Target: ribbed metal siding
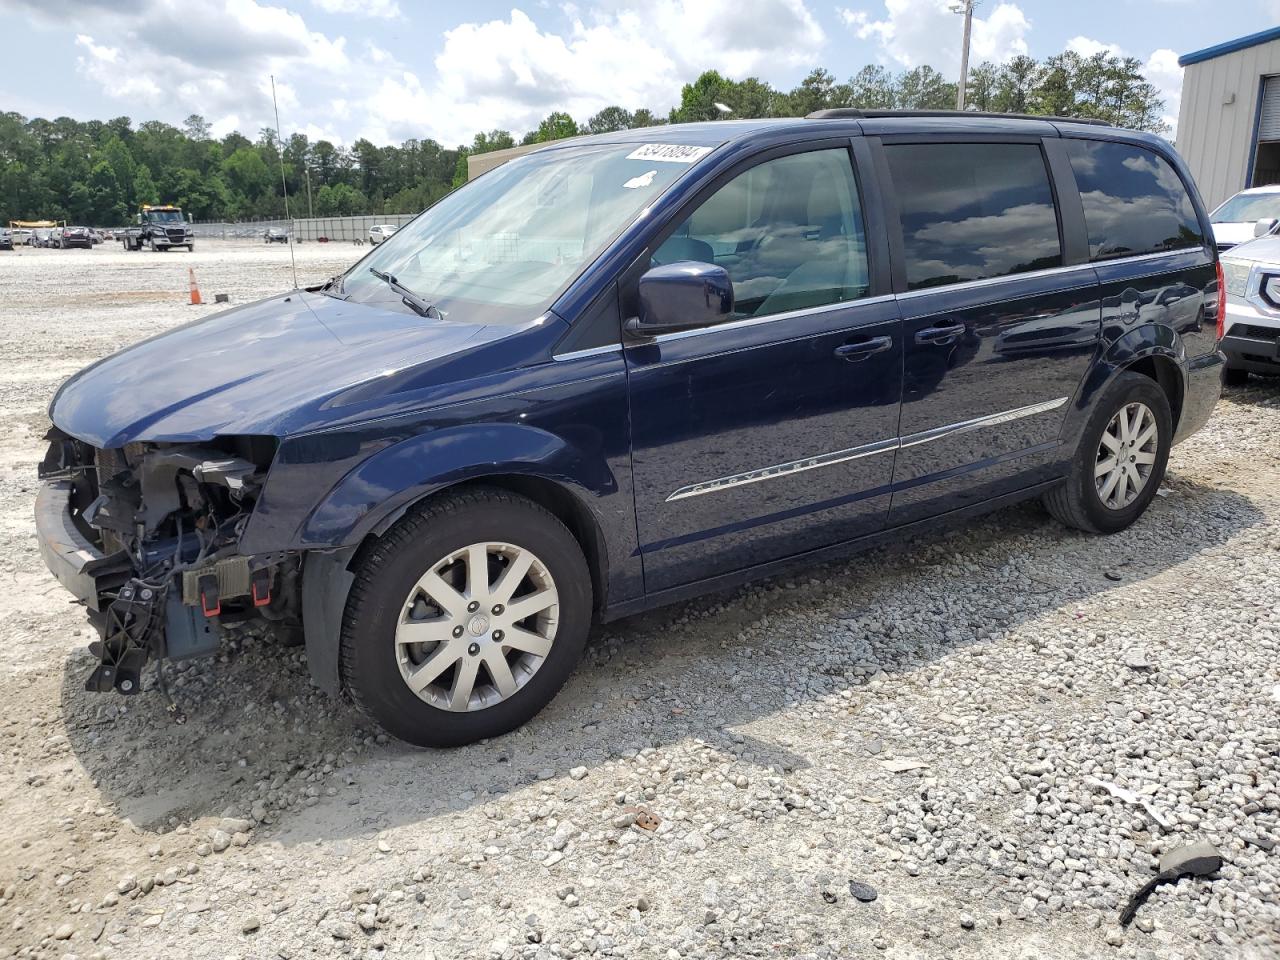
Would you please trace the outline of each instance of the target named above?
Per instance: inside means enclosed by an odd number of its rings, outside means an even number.
[[[1176,147],[1186,160],[1210,210],[1247,185],[1246,176],[1255,148],[1255,127],[1263,85],[1262,78],[1280,75],[1280,39],[1186,67],[1184,74]]]
[[[1266,78],[1264,82],[1257,139],[1261,141],[1280,141],[1280,76],[1272,76]]]

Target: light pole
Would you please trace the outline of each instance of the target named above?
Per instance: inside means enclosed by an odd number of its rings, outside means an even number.
[[[960,73],[957,94],[957,111],[965,111],[965,102],[973,11],[978,0],[961,0],[950,7],[953,13],[962,14],[964,18]]]

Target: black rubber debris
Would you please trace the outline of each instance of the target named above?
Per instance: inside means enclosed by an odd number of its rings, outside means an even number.
[[[877,900],[878,894],[875,888],[861,881],[851,880],[849,883],[849,890],[851,895],[860,902],[868,903]]]
[[[1126,927],[1132,922],[1138,910],[1159,884],[1176,881],[1184,876],[1203,877],[1217,872],[1222,867],[1222,857],[1215,847],[1204,840],[1188,846],[1176,848],[1166,852],[1160,859],[1158,874],[1141,887],[1129,900],[1120,916],[1120,925]]]

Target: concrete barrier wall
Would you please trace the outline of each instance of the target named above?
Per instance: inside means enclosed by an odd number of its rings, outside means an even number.
[[[412,220],[416,214],[401,214],[397,215],[384,214],[376,215],[341,217],[327,217],[308,219],[294,219],[292,232],[295,239],[310,242],[325,236],[332,241],[368,240],[369,228],[376,225],[392,225],[398,227],[403,226]]]
[[[312,242],[324,237],[334,241],[368,240],[368,229],[375,225],[393,225],[399,227],[408,223],[417,214],[383,215],[359,216],[269,220],[237,223],[221,222],[193,223],[192,227],[196,238],[223,239],[244,239],[261,240],[268,229],[287,228],[296,240]]]

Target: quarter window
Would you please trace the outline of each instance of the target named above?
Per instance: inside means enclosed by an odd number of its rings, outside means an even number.
[[[869,276],[863,216],[847,150],[833,149],[786,156],[759,164],[731,180],[697,208],[652,254],[654,266],[688,260],[718,264],[726,269],[735,287],[735,317],[760,316],[858,299],[868,294]]]
[[[885,149],[901,216],[908,289],[916,289],[996,277],[1062,265],[1062,254],[1053,195],[1041,150],[1036,144],[968,144],[936,143],[889,145]]]
[[[1203,237],[1193,204],[1180,177],[1167,161],[1148,149],[1116,142],[1068,139],[1065,143],[1083,204],[1092,261],[1179,249],[1203,246]]]

